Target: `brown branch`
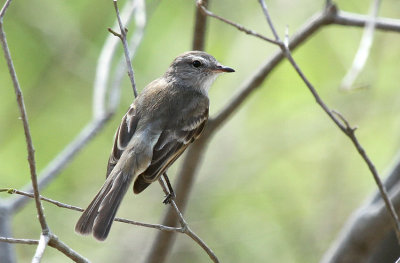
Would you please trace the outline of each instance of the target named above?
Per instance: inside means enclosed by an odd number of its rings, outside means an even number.
[[[0,242],[12,243],[17,244],[22,244],[37,245],[39,242],[39,240],[27,239],[21,239],[5,237],[0,237]]]
[[[52,234],[51,233],[48,243],[49,246],[55,248],[61,252],[75,262],[82,263],[88,263],[89,261],[73,250],[64,243],[61,241],[59,239],[56,235]],[[4,242],[8,243],[19,244],[38,245],[40,242],[40,240],[28,239],[21,239],[4,237],[0,237],[0,242]],[[3,255],[0,256],[3,257]]]
[[[357,14],[343,11],[338,11],[334,17],[332,23],[334,24],[348,26],[365,27],[367,23],[371,20],[370,16]],[[398,19],[385,18],[377,17],[375,21],[375,28],[380,30],[396,32],[400,32],[400,20]]]
[[[137,97],[138,93],[137,92],[133,69],[132,66],[129,50],[126,38],[127,30],[123,25],[120,17],[118,5],[117,0],[113,0],[114,7],[116,12],[117,19],[120,29],[121,33],[119,34],[118,34],[114,32],[113,34],[118,36],[121,40],[123,45],[127,66],[129,79],[130,79],[133,91],[135,97]],[[110,30],[112,29],[109,29],[110,33],[111,32]]]
[[[1,10],[0,11],[0,23],[2,23],[3,18],[11,2],[11,0],[7,0],[4,4]]]
[[[207,137],[203,135],[189,147],[185,154],[182,165],[176,177],[176,184],[174,185],[174,189],[176,196],[175,202],[179,206],[181,211],[185,211],[188,201],[195,179],[195,175],[200,165],[203,154],[206,148]],[[148,263],[160,263],[165,261],[168,254],[170,252],[174,242],[175,233],[158,232],[156,237],[145,261]],[[162,220],[162,224],[165,225],[176,226],[178,222],[174,209],[168,209]]]
[[[241,25],[231,21],[227,19],[220,16],[216,15],[207,9],[203,4],[204,1],[202,0],[197,0],[196,5],[197,3],[197,6],[205,15],[213,17],[236,28],[241,31],[247,34],[252,35],[268,42],[275,44],[277,44],[278,43],[274,40],[270,38],[264,36],[252,30],[248,29]]]
[[[369,20],[369,16],[362,15],[340,11],[333,5],[327,5],[324,11],[316,14],[309,19],[291,38],[289,42],[289,49],[293,50],[308,39],[312,35],[323,26],[336,24],[340,25],[351,26],[364,27]],[[269,74],[283,59],[285,57],[283,52],[279,50],[263,64],[258,69],[248,80],[243,83],[236,94],[217,115],[210,119],[206,132],[211,133],[222,125],[242,104],[256,88],[258,88]],[[395,19],[383,18],[378,17],[375,21],[375,25],[376,29],[389,31],[400,32],[400,20]]]
[[[192,49],[195,50],[201,50],[201,51],[205,50],[205,41],[206,35],[207,21],[207,17],[200,8],[196,8],[195,19],[195,25],[193,35],[193,40]],[[210,0],[203,0],[202,4],[206,9],[209,4]]]
[[[282,62],[285,56],[281,50],[276,52],[261,65],[252,76],[251,76],[240,86],[239,90],[220,112],[210,119],[204,135],[213,133],[217,129],[221,127],[229,118],[242,104],[262,83],[277,65]],[[319,12],[311,17],[293,36],[290,40],[289,46],[292,51],[305,41],[324,25],[331,23],[332,19],[336,13],[336,8],[329,8],[323,12]]]
[[[39,197],[40,197],[37,179],[35,159],[34,149],[30,131],[29,124],[24,101],[23,96],[17,76],[8,46],[3,26],[3,18],[7,9],[9,5],[10,1],[7,1],[3,7],[0,13],[0,40],[9,71],[10,76],[12,80],[22,121],[26,140],[28,155],[28,159],[30,170],[32,186],[33,188],[37,213],[40,225],[41,225],[42,233],[45,236],[49,235],[50,231],[46,221],[42,205]],[[47,245],[46,243],[44,247]]]
[[[41,234],[37,248],[34,256],[32,260],[32,263],[40,263],[41,260],[44,254],[44,252],[47,246],[50,239],[50,235],[49,234],[43,235],[45,234]]]
[[[183,232],[182,228],[171,227],[163,225],[158,224],[154,224],[144,223],[136,221],[116,217],[114,220],[117,222],[127,223],[128,224],[146,227],[156,229],[163,231],[167,231],[169,232],[173,231],[178,232]],[[59,207],[63,208],[80,212],[81,212],[85,210],[79,207],[67,204],[48,198],[41,196],[40,197],[41,200],[55,205]],[[27,193],[27,192],[14,189],[4,188],[0,188],[0,192],[5,192],[9,194],[15,194],[23,196],[30,198],[34,198],[34,195],[31,193]]]
[[[385,203],[386,207],[390,214],[392,219],[392,223],[396,233],[398,241],[400,245],[400,222],[397,214],[392,203],[389,198],[387,192],[373,163],[360,143],[355,135],[355,129],[351,128],[347,121],[343,122],[346,124],[343,124],[338,120],[329,108],[323,101],[314,87],[311,83],[307,78],[295,61],[292,55],[288,45],[280,41],[278,35],[276,40],[282,51],[293,67],[297,73],[306,85],[309,90],[312,94],[317,102],[325,112],[340,129],[344,134],[348,136],[363,159],[367,165],[374,178],[382,197]],[[276,32],[273,24],[271,21],[269,13],[266,5],[264,0],[259,0],[259,1],[267,20],[270,27],[273,32]],[[346,119],[341,115],[342,120]]]
[[[60,240],[59,239],[56,235],[52,234],[51,233],[51,238],[48,243],[48,245],[54,248],[55,248],[61,252],[75,262],[80,263],[89,263],[90,261],[85,258],[72,249],[67,245]]]
[[[145,2],[144,0],[137,0],[133,3],[135,7],[134,10],[135,30],[130,39],[129,48],[130,52],[129,53],[131,59],[132,59],[142,41],[147,22],[147,18]],[[115,72],[113,81],[110,90],[111,92],[109,98],[109,110],[115,111],[119,101],[120,97],[120,88],[124,74],[126,70],[126,64],[125,55],[120,58],[117,66]],[[125,24],[129,23],[131,15],[130,14],[126,20],[125,18]],[[126,7],[125,6],[122,12],[122,18],[124,18],[124,12]],[[126,5],[129,3],[128,1]]]
[[[177,216],[183,230],[183,233],[187,235],[204,249],[209,256],[212,261],[218,263],[219,261],[216,255],[215,254],[200,237],[191,230],[189,226],[175,202],[174,198],[170,199],[170,204],[174,211],[176,215]],[[170,194],[168,190],[167,183],[163,179],[161,176],[158,180],[165,194]]]

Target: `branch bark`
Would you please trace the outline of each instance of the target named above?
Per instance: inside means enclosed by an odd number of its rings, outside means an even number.
[[[8,46],[6,37],[5,32],[3,26],[3,17],[8,7],[10,2],[6,2],[0,13],[0,40],[1,44],[7,64],[12,81],[23,125],[27,148],[28,156],[28,160],[35,203],[39,222],[42,230],[41,241],[37,249],[37,252],[34,257],[33,262],[40,262],[42,256],[47,245],[48,237],[50,233],[50,230],[45,218],[45,216],[41,202],[37,178],[35,156],[34,152],[35,152],[32,139],[26,110],[23,96],[11,56]]]
[[[356,129],[351,127],[346,119],[340,114],[331,110],[319,95],[315,88],[307,78],[295,61],[291,53],[288,42],[288,36],[284,43],[279,38],[272,22],[264,0],[259,0],[260,3],[272,32],[273,32],[282,51],[314,97],[316,101],[331,119],[338,127],[352,142],[360,155],[368,167],[373,177],[380,192],[381,196],[384,201],[386,208],[389,213],[392,220],[392,224],[396,233],[399,244],[400,242],[400,222],[397,214],[385,188],[380,178],[380,176],[375,166],[358,140],[355,134]],[[329,5],[326,9],[330,9]]]

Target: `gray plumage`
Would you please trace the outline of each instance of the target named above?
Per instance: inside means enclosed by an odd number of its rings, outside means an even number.
[[[135,195],[141,192],[160,177],[168,168],[186,149],[191,143],[199,137],[204,128],[208,118],[209,104],[208,89],[220,72],[231,72],[235,70],[223,66],[213,57],[205,52],[197,51],[191,51],[178,56],[172,63],[164,75],[147,85],[143,91],[135,100],[123,118],[115,136],[114,144],[108,163],[106,180],[98,193],[78,221],[75,228],[76,232],[87,235],[93,232],[94,237],[99,240],[103,240],[107,237],[119,206],[132,180]]]

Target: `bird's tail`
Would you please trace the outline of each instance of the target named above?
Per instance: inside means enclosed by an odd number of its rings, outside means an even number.
[[[87,235],[93,232],[94,237],[99,240],[105,240],[107,237],[119,206],[129,186],[132,179],[132,174],[120,171],[120,172],[110,175],[105,182],[98,193],[79,219],[75,227],[75,231],[83,235]]]

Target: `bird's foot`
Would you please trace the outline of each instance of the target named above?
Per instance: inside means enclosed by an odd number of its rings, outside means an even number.
[[[169,195],[168,193],[163,201],[164,205],[165,203],[166,205],[172,203],[170,202],[176,198],[176,197],[175,193],[169,193]]]

